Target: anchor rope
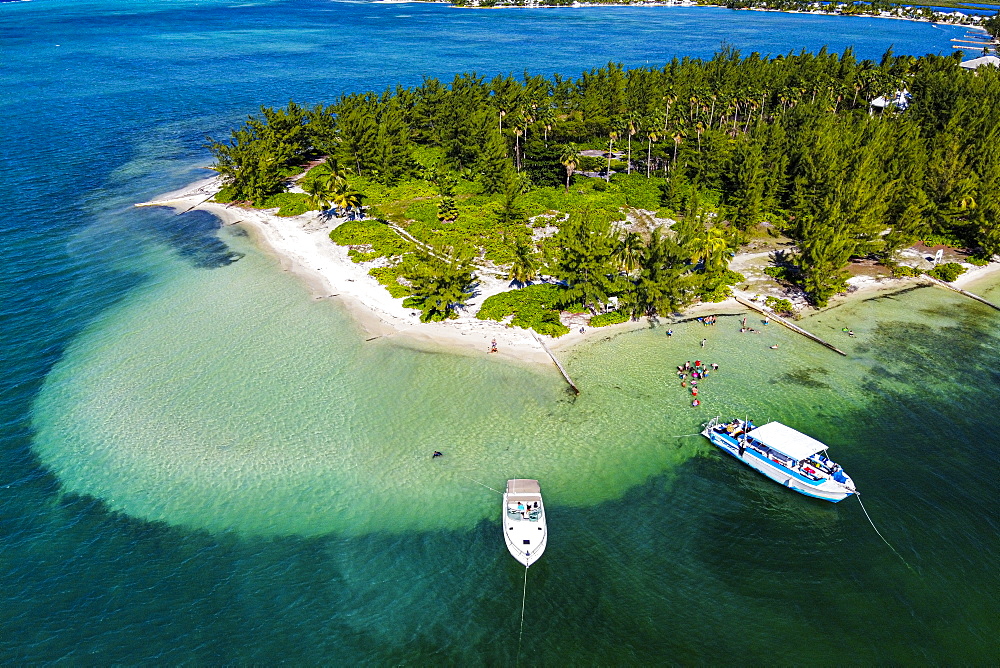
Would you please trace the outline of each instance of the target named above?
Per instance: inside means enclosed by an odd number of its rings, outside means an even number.
[[[674,438],[681,438],[686,437],[697,436],[701,435],[700,432],[699,433],[689,434],[684,435],[674,436]]]
[[[855,495],[866,517],[877,534],[882,540],[900,559],[907,567],[916,574],[917,572],[903,557],[885,538],[878,530],[861,501],[860,494],[861,493],[855,492]]]
[[[518,646],[516,662],[515,665],[519,665],[519,659],[521,651],[521,644],[523,633],[523,625],[525,612],[526,592],[526,584],[527,580],[528,566],[525,566],[524,581],[524,585],[522,595],[522,605],[520,623]]]
[[[462,477],[486,488],[499,494],[503,494],[504,493],[491,487],[481,482],[470,477],[459,474]]]

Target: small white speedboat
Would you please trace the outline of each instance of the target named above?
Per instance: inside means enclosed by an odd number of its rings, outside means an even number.
[[[531,479],[512,479],[507,481],[507,488],[503,495],[502,528],[507,549],[516,560],[528,567],[540,558],[547,544],[547,526],[542,498],[538,481]]]
[[[804,495],[836,502],[856,493],[854,483],[838,464],[827,457],[825,444],[779,422],[771,422],[756,428],[752,422],[736,419],[729,422],[721,422],[717,416],[704,426],[702,434],[718,447],[769,478]]]

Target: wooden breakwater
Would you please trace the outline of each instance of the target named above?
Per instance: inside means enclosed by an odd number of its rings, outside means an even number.
[[[183,197],[166,200],[149,201],[134,204],[134,207],[165,207],[178,208],[178,206],[189,203],[190,197]],[[182,211],[180,211],[175,215],[181,215],[190,211],[211,199],[215,194],[213,193]]]
[[[1000,311],[1000,306],[997,305],[979,296],[967,291],[949,284],[936,278],[924,274],[923,278],[935,284],[953,291],[980,302],[996,310]]]
[[[579,395],[580,391],[559,361],[543,341],[536,333],[532,331],[534,337],[556,366],[574,394]]]
[[[843,356],[847,356],[847,354],[826,341],[766,309],[738,296],[734,298],[741,304],[751,309],[756,311],[769,318],[773,319],[787,328],[808,338],[826,347]]]

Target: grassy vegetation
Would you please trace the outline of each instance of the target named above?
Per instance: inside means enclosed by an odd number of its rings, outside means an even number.
[[[600,327],[623,323],[628,321],[629,319],[628,315],[617,311],[612,311],[607,313],[596,315],[590,319],[589,324],[592,327]]]
[[[399,257],[414,250],[414,245],[402,238],[385,224],[376,220],[369,219],[358,221],[349,221],[341,224],[330,233],[331,240],[340,245],[369,247],[365,250],[350,249],[349,254],[355,262],[370,261],[380,257],[392,258]]]
[[[779,314],[792,314],[795,310],[793,305],[789,299],[777,298],[769,295],[765,300],[765,305],[774,311]]]
[[[500,322],[513,315],[510,325],[526,329],[533,329],[538,333],[557,337],[569,333],[569,328],[560,322],[559,311],[555,309],[561,287],[550,284],[539,284],[497,294],[486,299],[475,317],[481,320],[494,320]]]
[[[384,286],[393,298],[401,298],[410,296],[412,292],[411,288],[399,282],[400,277],[409,269],[404,262],[400,262],[389,266],[372,268],[368,273],[375,278],[380,284]]]
[[[904,277],[916,277],[921,275],[924,273],[918,268],[906,265],[896,265],[892,267],[892,275],[897,278]]]
[[[284,192],[272,195],[261,201],[254,202],[254,208],[267,209],[278,208],[277,215],[284,217],[300,215],[309,211],[318,209],[308,203],[308,195],[301,193],[296,193]]]
[[[951,282],[957,279],[962,274],[967,270],[960,263],[948,262],[937,266],[933,269],[926,273],[931,276],[946,282]]]

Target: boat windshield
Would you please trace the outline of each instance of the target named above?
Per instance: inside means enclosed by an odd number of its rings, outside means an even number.
[[[507,517],[513,520],[523,520],[538,521],[541,514],[541,499],[537,496],[508,496],[507,503]]]

